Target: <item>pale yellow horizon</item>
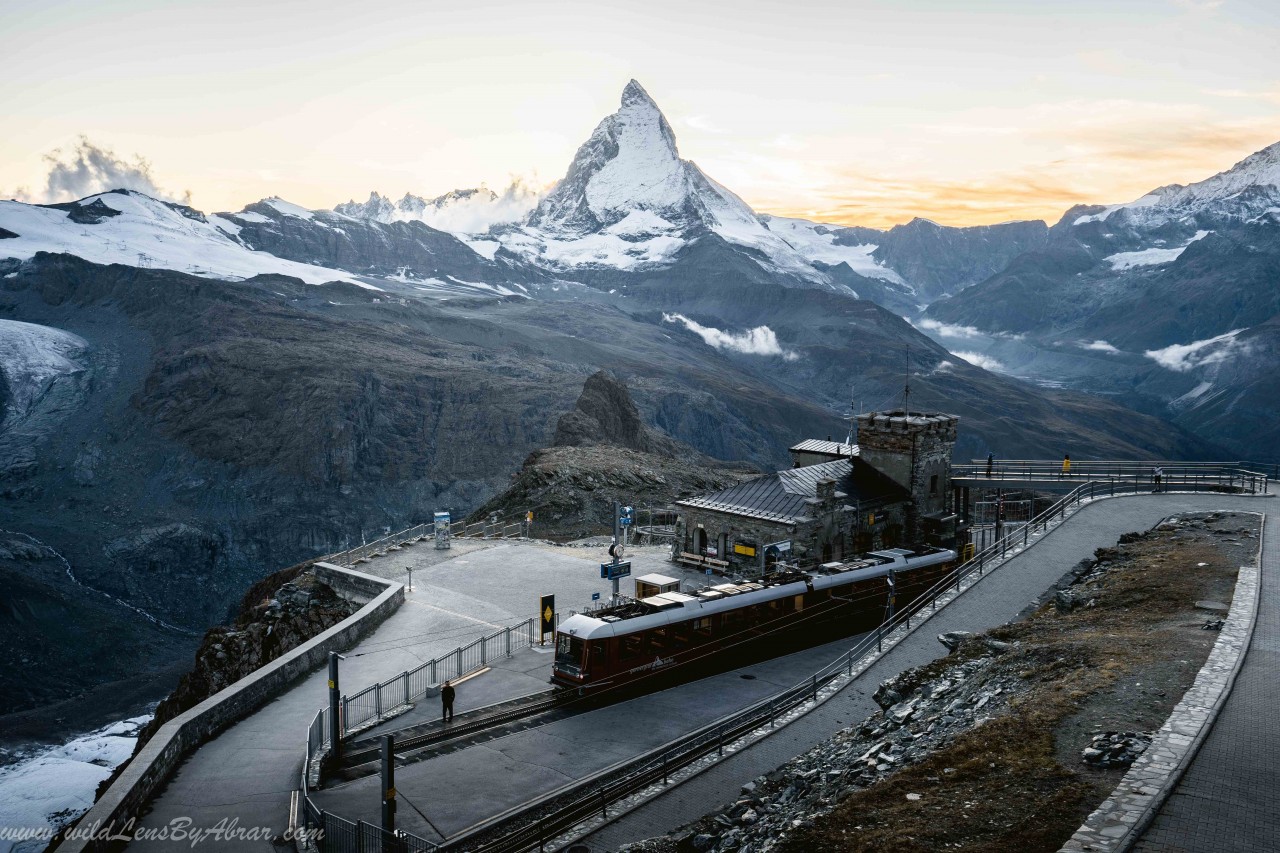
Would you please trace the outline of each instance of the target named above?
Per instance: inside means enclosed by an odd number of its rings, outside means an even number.
[[[562,177],[576,149],[616,105],[623,85],[634,76],[649,90],[674,127],[682,154],[762,213],[881,228],[923,217],[948,225],[977,225],[1019,219],[1057,220],[1071,205],[1127,202],[1161,185],[1204,180],[1280,137],[1280,4],[1234,0],[1147,0],[1030,4],[1007,2],[794,3],[652,2],[534,4],[484,0],[459,8],[392,0],[375,8],[341,1],[295,2],[119,0],[113,4],[16,0],[0,12],[0,69],[8,82],[0,97],[0,198],[19,193],[45,201],[50,151],[66,161],[81,135],[128,162],[141,155],[156,186],[206,212],[235,209],[272,194],[315,209],[370,193],[433,195],[482,184],[499,191],[515,177],[541,188]],[[59,190],[84,187],[72,177]]]

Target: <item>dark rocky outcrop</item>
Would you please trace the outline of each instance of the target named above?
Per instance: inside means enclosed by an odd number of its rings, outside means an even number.
[[[137,748],[141,748],[163,724],[245,676],[340,622],[355,611],[356,607],[319,580],[302,565],[277,572],[249,588],[233,626],[215,626],[207,632],[196,654],[193,668],[180,679],[175,689],[158,705],[152,721],[141,732]],[[276,584],[274,592],[267,593]]]
[[[573,538],[611,532],[614,501],[659,509],[681,498],[723,488],[759,473],[749,465],[718,462],[644,424],[625,384],[603,369],[588,377],[574,409],[559,418],[552,447],[531,453],[507,490],[478,509],[469,520],[481,520],[493,513],[514,518],[530,510],[534,512],[536,537]]]

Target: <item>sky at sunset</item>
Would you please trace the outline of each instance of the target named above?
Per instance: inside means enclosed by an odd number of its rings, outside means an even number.
[[[1072,204],[1128,201],[1161,184],[1199,181],[1280,138],[1280,1],[1135,0],[1131,2],[767,2],[739,0],[616,2],[327,2],[7,0],[0,9],[0,196],[44,201],[51,162],[69,157],[81,135],[129,162],[145,157],[156,185],[206,211],[235,209],[276,194],[307,207],[324,207],[377,190],[397,198],[406,191],[428,196],[483,183],[498,191],[516,178],[538,188],[558,179],[600,118],[613,111],[628,79],[639,79],[671,121],[683,155],[760,211],[849,224],[884,226],[923,216],[954,226],[1040,217],[1054,222]]]

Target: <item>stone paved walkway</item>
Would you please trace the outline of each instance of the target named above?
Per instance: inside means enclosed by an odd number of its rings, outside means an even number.
[[[1260,607],[1251,642],[1235,684],[1211,731],[1177,787],[1133,850],[1142,853],[1167,853],[1187,851],[1202,853],[1280,851],[1280,725],[1277,721],[1277,673],[1280,666],[1280,546],[1280,517],[1268,516],[1262,563]]]
[[[825,740],[854,721],[864,719],[879,708],[870,697],[879,683],[888,677],[943,656],[946,650],[935,639],[939,633],[954,630],[983,631],[1011,620],[1079,560],[1091,556],[1095,548],[1113,545],[1121,533],[1148,529],[1163,518],[1181,512],[1221,510],[1268,512],[1273,504],[1269,498],[1200,494],[1165,494],[1102,499],[1082,508],[1064,525],[1052,531],[1030,549],[1018,555],[932,618],[926,627],[903,640],[837,696],[769,738],[722,761],[709,770],[640,807],[580,841],[596,853],[614,850],[625,843],[666,833],[733,800],[744,783],[779,766]],[[1280,845],[1264,845],[1260,847],[1212,848],[1217,849],[1280,850]],[[1277,602],[1264,599],[1263,609],[1275,610]],[[1274,807],[1268,815],[1274,841]],[[1274,806],[1277,786],[1268,792]],[[1271,548],[1268,559],[1276,560],[1276,548]],[[1271,735],[1273,749],[1280,749]]]

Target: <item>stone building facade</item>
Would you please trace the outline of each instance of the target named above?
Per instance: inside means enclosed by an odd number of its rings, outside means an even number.
[[[946,414],[889,412],[860,415],[858,445],[810,439],[791,448],[794,468],[762,476],[721,491],[677,502],[680,515],[672,557],[685,563],[748,576],[760,575],[776,561],[813,565],[846,559],[860,553],[905,543],[931,542],[950,545],[955,532],[948,506],[951,453],[955,443],[957,418]]]

